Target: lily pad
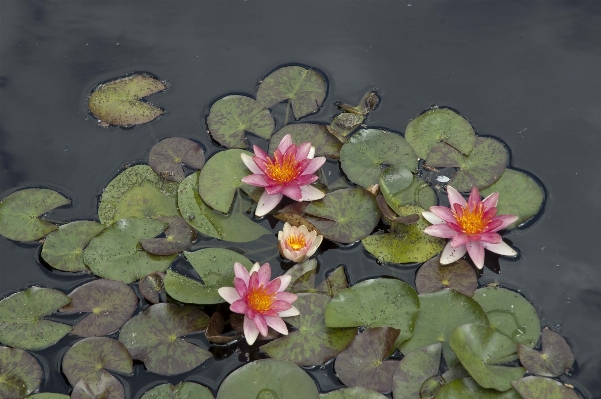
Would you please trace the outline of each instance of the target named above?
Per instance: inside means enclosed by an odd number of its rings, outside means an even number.
[[[348,346],[353,340],[357,332],[357,328],[326,328],[324,311],[326,306],[330,301],[330,297],[319,294],[298,294],[298,298],[294,305],[299,311],[300,315],[286,318],[285,321],[298,330],[260,347],[272,358],[289,361],[301,366],[309,366],[320,365],[334,357]]]
[[[56,393],[39,393],[28,396],[28,399],[70,399],[70,396]]]
[[[333,391],[326,394],[321,394],[319,399],[386,399],[387,397],[373,390],[357,386],[357,387],[344,388]]]
[[[120,342],[114,339],[105,337],[90,337],[77,342],[65,353],[62,362],[62,369],[70,384],[74,387],[81,379],[85,379],[89,383],[97,383],[101,381],[103,376],[107,371],[111,371],[124,374],[131,374],[133,371],[133,360],[125,346]]]
[[[318,262],[314,259],[310,259],[300,263],[296,263],[293,267],[286,271],[285,275],[290,275],[291,279],[288,291],[293,292],[301,292],[305,290],[310,290],[314,288],[315,275],[317,271]],[[295,286],[300,289],[298,291],[294,289]]]
[[[296,124],[290,124],[285,126],[271,137],[269,149],[269,153],[273,154],[277,148],[280,142],[285,135],[290,134],[292,139],[293,144],[299,145],[306,142],[310,142],[315,149],[315,156],[323,156],[336,159],[340,158],[340,151],[342,143],[330,134],[326,126],[313,123],[300,123]]]
[[[395,279],[380,278],[363,281],[338,293],[326,307],[325,312],[326,326],[331,327],[354,327],[358,326],[377,327],[393,327],[400,330],[397,342],[397,346],[411,337],[413,333],[420,306],[417,294],[413,288],[402,281]]]
[[[429,378],[438,374],[442,349],[442,343],[438,343],[417,349],[407,354],[399,363],[393,379],[393,396],[399,398],[416,398],[420,397],[420,390],[424,382]]]
[[[91,94],[88,99],[88,107],[92,114],[106,124],[122,126],[127,126],[141,124],[149,122],[153,120],[163,113],[161,109],[139,100],[143,98],[166,89],[166,86],[160,81],[147,75],[135,75],[129,77],[118,79],[98,86]]]
[[[149,164],[154,171],[159,175],[169,180],[180,182],[184,179],[185,175],[181,165],[185,165],[195,169],[200,169],[204,166],[205,158],[203,150],[201,146],[191,140],[180,137],[171,137],[163,140],[153,146],[150,151],[149,156]]]
[[[319,293],[323,293],[331,297],[335,296],[341,291],[349,287],[348,279],[345,270],[344,266],[341,265],[335,269],[335,270],[328,274],[326,278],[321,284],[316,287],[316,291]]]
[[[213,304],[226,302],[218,293],[218,289],[225,286],[232,286],[234,278],[234,263],[238,262],[244,265],[248,270],[252,267],[253,263],[244,256],[228,249],[220,248],[206,248],[193,252],[184,252],[185,256],[199,275],[203,282],[202,283],[179,274],[170,270],[168,271],[164,281],[166,291],[173,298],[179,301],[187,303],[204,304]]]
[[[390,327],[367,328],[362,334],[357,335],[349,347],[337,356],[334,366],[337,375],[341,382],[349,387],[357,385],[383,393],[390,392],[392,388],[394,374],[399,364],[399,360],[385,360],[394,349],[400,330]]]
[[[439,143],[432,148],[428,156],[428,165],[434,167],[459,167],[459,169],[448,184],[459,191],[464,192],[470,191],[472,187],[484,188],[490,185],[501,177],[507,166],[509,159],[509,155],[507,150],[503,144],[495,139],[489,138],[478,137],[470,154],[466,156],[462,155],[458,150],[444,143]]]
[[[204,330],[208,324],[209,318],[205,313],[196,307],[162,303],[151,306],[128,321],[122,328],[118,339],[125,345],[133,358],[143,361],[148,370],[155,373],[165,375],[173,375],[183,373],[191,370],[198,366],[206,360],[212,357],[211,353],[178,337]]]
[[[347,112],[344,112],[337,115],[333,120],[331,124],[327,126],[327,129],[332,136],[336,138],[339,142],[343,143],[347,142],[347,136],[358,128],[365,121],[366,117],[365,115]]]
[[[448,144],[466,155],[470,153],[475,144],[476,138],[474,130],[468,121],[456,113],[449,109],[443,108],[436,108],[428,110],[409,123],[405,132],[405,137],[420,158],[427,159],[429,153],[432,147],[442,141]]]
[[[506,169],[501,178],[488,187],[480,191],[482,195],[487,196],[495,192],[499,192],[499,200],[497,206],[497,214],[509,214],[518,216],[518,220],[512,224],[506,227],[506,229],[511,229],[515,228],[538,213],[541,209],[545,196],[543,188],[530,176],[522,172],[510,169]]]
[[[224,344],[232,341],[238,338],[238,335],[222,335],[224,328],[224,319],[220,312],[214,312],[211,317],[208,325],[205,332],[205,335],[210,342],[218,344]]]
[[[71,301],[63,292],[53,289],[33,287],[14,294],[0,301],[0,342],[5,345],[28,350],[36,350],[46,347],[55,343],[71,331],[72,327],[64,324],[42,319],[43,317],[51,314]]]
[[[0,397],[4,399],[22,399],[35,390],[40,386],[43,375],[42,369],[38,362],[32,355],[21,349],[5,347],[0,347]]]
[[[143,297],[150,303],[155,304],[161,302],[160,297],[161,293],[165,292],[164,286],[164,282],[165,274],[158,272],[153,272],[141,279],[138,283],[139,290]]]
[[[177,216],[173,217],[159,217],[158,219],[163,222],[168,224],[168,228],[165,231],[165,238],[159,238],[141,239],[140,243],[145,251],[151,254],[164,256],[167,255],[172,255],[189,249],[196,237],[196,232],[181,216]]]
[[[95,381],[89,381],[85,379],[80,380],[74,387],[70,399],[97,399],[101,398],[112,399],[125,399],[125,393],[123,385],[116,378],[105,371],[102,371],[99,380]]]
[[[477,302],[471,298],[449,289],[445,289],[436,292],[419,295],[420,310],[412,338],[400,345],[400,350],[405,354],[424,346],[442,342],[443,346],[443,353],[447,364],[450,368],[457,363],[457,359],[449,344],[451,333],[456,327],[469,323],[479,323],[488,326],[488,320],[485,313]]]
[[[41,257],[51,266],[56,269],[69,272],[88,271],[88,267],[84,264],[83,257],[83,252],[88,243],[106,227],[94,221],[75,221],[59,227],[58,229],[47,236],[41,251]]]
[[[471,378],[468,377],[450,382],[442,387],[436,396],[436,399],[523,399],[516,390],[512,389],[502,392],[492,389],[487,389],[482,387],[475,381]]]
[[[125,169],[108,184],[103,191],[98,211],[99,219],[102,224],[109,225],[116,221],[129,215],[137,217],[177,216],[178,212],[175,204],[178,184],[164,179],[155,173],[149,165],[136,165]]]
[[[282,208],[275,214],[273,216],[277,219],[282,221],[287,222],[293,226],[300,227],[301,225],[305,225],[309,231],[314,230],[320,235],[322,234],[319,231],[309,220],[310,216],[305,214],[304,210],[311,202],[295,202]]]
[[[417,156],[409,144],[400,134],[380,129],[362,129],[351,136],[348,142],[343,145],[340,154],[341,167],[349,180],[365,188],[378,183],[382,170],[389,166],[400,166],[412,171],[417,171]]]
[[[214,399],[212,392],[207,388],[199,384],[191,382],[182,382],[176,385],[168,384],[159,385],[151,389],[144,394],[140,399],[188,399],[192,398],[197,399]]]
[[[123,219],[114,223],[93,239],[84,251],[84,261],[93,273],[100,277],[127,283],[131,283],[153,272],[165,271],[176,256],[158,256],[149,254],[141,249],[139,243],[141,239],[154,237],[162,232],[167,225],[162,222],[150,219]]]
[[[275,122],[269,111],[259,102],[249,97],[238,95],[229,95],[220,99],[213,103],[209,111],[207,118],[208,131],[212,138],[222,145],[229,148],[246,148],[247,145],[243,134],[247,131],[268,140],[271,136],[275,127]]]
[[[455,328],[451,334],[450,345],[463,365],[482,388],[491,388],[503,392],[512,388],[511,382],[520,379],[527,370],[522,367],[515,367],[497,366],[511,355],[517,352],[517,345],[514,341],[490,327],[479,324],[466,324]]]
[[[258,87],[257,96],[257,101],[266,108],[270,108],[279,103],[289,99],[296,120],[311,113],[317,112],[322,105],[327,93],[327,85],[323,76],[317,71],[299,66],[286,66],[277,69],[264,78]]]
[[[571,388],[562,384],[561,382],[546,378],[534,376],[528,376],[512,383],[513,387],[517,390],[523,399],[537,399],[541,398],[550,399],[580,399],[580,396]]]
[[[521,364],[527,368],[528,372],[542,376],[549,377],[557,377],[563,374],[574,365],[574,356],[569,346],[563,337],[547,328],[542,331],[542,353],[534,350],[522,344],[518,344],[518,353]]]
[[[383,170],[379,178],[380,189],[384,195],[390,196],[409,187],[413,183],[414,177],[413,173],[405,167],[400,165],[393,165]]]
[[[118,330],[133,314],[137,307],[138,299],[133,289],[126,284],[116,281],[99,279],[89,282],[73,290],[70,295],[71,302],[60,310],[67,314],[89,312],[90,314],[78,323],[70,333],[85,337],[103,336]]]
[[[12,240],[19,241],[35,241],[45,236],[59,227],[38,217],[58,207],[70,204],[70,200],[55,191],[47,189],[30,188],[17,191],[4,198],[0,203],[0,235]]]
[[[306,214],[314,217],[308,217],[309,222],[314,225],[325,238],[342,243],[352,243],[365,237],[371,233],[380,219],[380,212],[374,197],[370,192],[359,188],[350,188],[335,191],[326,195],[323,199],[312,202],[304,209]]]
[[[441,265],[439,256],[428,261],[419,268],[417,272],[415,282],[417,291],[421,294],[438,291],[445,288],[450,288],[462,294],[470,297],[474,295],[477,287],[477,276],[475,271],[469,263],[461,259],[449,265]]]
[[[438,204],[438,198],[436,192],[430,187],[428,183],[416,176],[412,174],[412,182],[405,188],[406,180],[406,175],[401,170],[405,168],[390,167],[383,171],[379,181],[381,191],[387,203],[398,215],[401,207],[412,205],[427,209]],[[399,187],[405,187],[397,191]]]

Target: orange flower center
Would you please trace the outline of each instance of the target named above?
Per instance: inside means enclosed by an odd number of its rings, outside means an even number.
[[[290,234],[286,240],[287,245],[295,251],[297,251],[305,247],[306,245],[306,240],[304,235],[300,234]]]
[[[276,293],[267,293],[264,286],[261,286],[253,290],[250,290],[247,294],[247,303],[254,311],[259,312],[264,312],[270,310],[274,301],[276,300]]]
[[[478,234],[483,232],[490,222],[490,218],[484,218],[484,207],[482,203],[480,203],[473,209],[466,205],[460,212],[453,211],[457,225],[460,227],[465,234]]]
[[[299,176],[301,172],[299,169],[294,153],[290,153],[279,157],[276,154],[273,160],[269,157],[266,167],[266,173],[268,177],[280,184],[283,184],[291,182]]]

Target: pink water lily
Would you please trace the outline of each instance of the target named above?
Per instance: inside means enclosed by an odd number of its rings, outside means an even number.
[[[296,316],[300,312],[291,304],[297,300],[297,295],[284,291],[290,283],[292,276],[284,275],[270,281],[271,275],[271,267],[267,262],[261,266],[256,262],[249,272],[242,264],[235,262],[234,267],[235,278],[233,287],[223,287],[218,290],[221,297],[231,304],[230,311],[244,315],[243,329],[245,338],[250,346],[255,342],[259,334],[266,337],[269,327],[284,335],[288,335],[288,329],[282,317]]]
[[[242,153],[241,157],[244,163],[253,174],[243,177],[242,182],[265,189],[259,200],[254,214],[259,217],[263,216],[276,207],[284,195],[296,201],[311,201],[323,198],[326,194],[310,185],[319,179],[314,173],[325,163],[325,157],[314,157],[315,149],[310,143],[303,143],[298,146],[292,143],[292,137],[288,134],[282,138],[273,158],[269,157],[267,153],[255,145],[253,150],[256,156],[252,157]]]
[[[499,254],[509,256],[517,255],[516,251],[503,241],[501,236],[497,232],[505,228],[517,220],[518,216],[510,215],[496,215],[499,193],[497,192],[491,194],[483,200],[480,199],[480,193],[476,187],[472,188],[470,195],[467,202],[460,193],[451,186],[447,186],[450,208],[439,206],[430,206],[430,212],[422,212],[424,218],[434,225],[423,230],[427,234],[441,238],[450,238],[441,255],[440,264],[447,264],[457,261],[467,252],[477,267],[482,270],[484,262],[484,249]]]

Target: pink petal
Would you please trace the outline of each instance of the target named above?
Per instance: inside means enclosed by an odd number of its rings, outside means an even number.
[[[286,149],[286,151],[282,151],[284,157],[288,159],[293,158],[294,160],[297,152],[297,146],[293,144]],[[282,160],[281,158],[279,161],[280,165]]]
[[[455,237],[458,233],[451,228],[446,224],[435,224],[428,227],[424,229],[424,233],[435,237],[444,238],[451,238]]]
[[[452,208],[454,204],[458,204],[463,207],[467,204],[465,200],[461,194],[456,190],[452,187],[447,185],[447,190],[448,198],[451,206]]]
[[[247,291],[247,284],[243,279],[235,277],[234,281],[234,285],[237,291],[241,298],[242,298],[246,297]]]
[[[271,275],[271,268],[269,264],[270,263],[264,263],[260,268],[258,272],[257,271],[258,278],[258,282],[259,286],[265,286],[270,281]]]
[[[444,265],[445,264],[449,264],[454,262],[460,259],[466,252],[466,247],[464,246],[456,248],[452,248],[451,242],[448,242],[442,252],[440,259],[440,263]]]
[[[268,154],[259,147],[255,145],[253,145],[253,150],[255,154],[255,156],[259,158],[261,160],[265,161],[269,159]]]
[[[309,175],[301,175],[296,178],[293,183],[295,185],[301,186],[305,186],[313,183],[319,179],[316,175],[311,174]]]
[[[424,218],[425,219],[432,224],[437,224],[444,223],[444,220],[440,218],[433,213],[428,211],[425,211],[421,213]]]
[[[310,185],[306,185],[308,186],[304,186],[300,187],[302,195],[302,201],[312,201],[320,199],[324,197],[326,193],[324,193],[318,189]]]
[[[311,160],[311,161],[307,166],[302,172],[303,175],[316,173],[315,172],[320,168],[321,168],[326,161],[326,157],[316,157]]]
[[[301,190],[301,188],[297,186],[287,186],[282,190],[282,194],[294,200],[299,202],[303,200],[303,196]]]
[[[265,292],[268,294],[273,294],[277,293],[281,285],[281,280],[276,278],[270,282],[269,281],[267,285],[265,288]]]
[[[232,287],[222,287],[218,289],[218,291],[219,295],[225,300],[229,303],[231,304],[236,301],[241,299],[236,289]]]
[[[502,242],[502,237],[497,233],[491,232],[487,232],[489,233],[483,233],[479,234],[479,241],[482,241],[483,243],[496,244]]]
[[[478,190],[477,187],[473,187],[470,193],[468,200],[468,207],[473,210],[480,202],[480,195]]]
[[[284,335],[288,335],[288,330],[286,325],[284,321],[279,317],[270,317],[268,316],[264,318],[267,324],[267,325],[276,331]]]
[[[282,139],[277,148],[282,154],[286,152],[286,151],[292,144],[292,139],[290,134],[286,134]]]
[[[268,182],[265,175],[263,174],[251,174],[253,175],[248,175],[241,179],[242,182],[253,186],[260,187],[266,187],[270,185],[270,182]]]
[[[245,300],[240,299],[236,301],[230,305],[230,310],[235,313],[244,314],[246,313],[247,308],[247,304]]]
[[[469,255],[475,265],[478,269],[482,269],[484,264],[484,248],[482,243],[478,241],[471,241],[466,244],[466,248]]]
[[[484,220],[485,219],[492,220],[495,215],[496,215],[497,209],[496,207],[493,207],[486,210],[485,211],[483,215]]]
[[[310,142],[306,142],[308,143],[303,143],[297,148],[296,157],[297,160],[302,160],[307,158],[310,152],[312,147]]]
[[[278,290],[278,292],[282,292],[287,288],[291,281],[291,275],[289,275],[285,274],[277,278],[278,279],[281,281],[281,284]]]
[[[250,171],[254,174],[262,174],[263,172],[258,167],[254,161],[252,157],[244,153],[241,153],[241,158],[243,162]]]
[[[257,272],[253,273],[251,273],[249,282],[248,287],[249,291],[253,291],[258,289],[260,287],[259,280],[259,276]]]
[[[276,300],[272,305],[271,310],[273,310],[277,312],[284,311],[289,309],[293,306],[288,302],[280,300]]]
[[[249,271],[240,263],[235,261],[234,266],[234,272],[236,277],[242,279],[245,283],[247,286],[249,281],[250,275]]]
[[[490,251],[501,255],[508,256],[516,256],[517,252],[506,243],[502,241],[501,242],[497,244],[483,243],[484,248],[485,248]]]
[[[248,344],[251,345],[255,342],[257,338],[259,333],[258,329],[254,323],[249,317],[245,316],[244,319],[243,325],[244,335]]]
[[[268,333],[268,328],[266,322],[264,318],[261,314],[258,313],[254,315],[253,319],[254,325],[258,328],[259,332],[262,336],[266,336]]]
[[[460,233],[455,235],[451,241],[451,245],[453,248],[457,248],[465,245],[470,241],[470,237],[466,234],[462,233]]]
[[[261,173],[266,174],[268,170],[267,165],[268,165],[267,161],[263,160],[258,157],[254,157],[253,160],[255,164],[259,169]]]
[[[280,193],[272,195],[269,194],[265,191],[261,196],[258,202],[257,207],[255,211],[255,216],[260,217],[265,215],[276,207],[282,198],[282,194]]]
[[[518,220],[518,216],[512,215],[497,215],[499,216],[495,216],[495,217],[491,223],[494,222],[501,221],[501,224],[495,227],[494,229],[490,230],[491,231],[495,232],[503,229]]]
[[[499,192],[494,192],[488,196],[482,201],[484,206],[485,211],[496,207],[498,202]]]
[[[285,186],[284,186],[280,184],[273,184],[273,183],[265,187],[265,193],[266,191],[269,195],[273,195],[280,194],[282,193]]]
[[[432,206],[431,208],[430,206],[430,211],[443,220],[450,223],[456,223],[456,220],[454,215],[450,208],[445,207],[441,206]]]
[[[288,292],[278,292],[276,295],[276,299],[281,301],[285,301],[289,303],[291,303],[295,302],[298,298],[296,294]]]
[[[300,313],[297,308],[296,309],[293,305],[290,309],[281,312],[277,312],[280,317],[289,317],[298,316]]]

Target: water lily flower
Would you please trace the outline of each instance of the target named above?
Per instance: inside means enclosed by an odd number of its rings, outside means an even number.
[[[480,199],[480,193],[476,187],[472,188],[470,195],[467,202],[458,191],[451,186],[447,186],[450,208],[439,206],[430,206],[430,211],[421,213],[432,225],[424,229],[424,233],[441,238],[450,238],[441,255],[440,264],[447,264],[457,261],[467,252],[477,267],[482,270],[484,262],[484,249],[501,255],[512,256],[517,255],[516,251],[503,241],[501,236],[496,232],[503,229],[519,218],[513,215],[496,215],[499,193],[497,192],[491,194],[483,200]]]
[[[235,262],[234,267],[235,278],[233,287],[223,287],[218,290],[221,297],[231,304],[230,311],[244,315],[243,327],[245,338],[250,346],[255,342],[259,334],[266,337],[269,326],[281,334],[288,335],[288,330],[282,317],[296,316],[300,312],[291,304],[297,300],[297,295],[284,291],[290,283],[292,276],[284,275],[270,281],[271,275],[271,269],[268,262],[260,266],[256,262],[249,272],[242,264]]]
[[[321,243],[323,238],[322,234],[317,236],[317,232],[313,229],[310,233],[304,224],[299,227],[293,226],[286,222],[282,231],[278,232],[278,245],[280,253],[285,258],[297,263],[306,260],[314,254]]]
[[[252,157],[242,153],[241,157],[244,163],[253,174],[243,177],[242,182],[265,189],[259,200],[255,213],[258,217],[263,216],[276,207],[284,195],[296,201],[311,201],[323,198],[326,194],[311,185],[319,178],[314,174],[325,162],[325,157],[314,157],[315,149],[309,142],[297,146],[293,144],[290,134],[284,136],[274,154],[273,158],[269,157],[267,153],[255,145],[253,150],[256,156]]]

